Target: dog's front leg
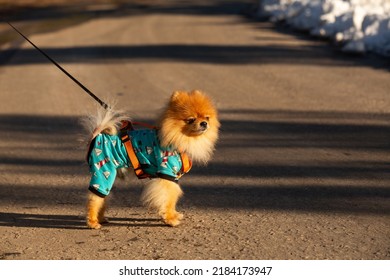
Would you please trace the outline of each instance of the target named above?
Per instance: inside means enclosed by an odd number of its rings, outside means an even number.
[[[171,226],[175,226],[179,225],[183,215],[176,211],[176,205],[179,199],[183,193],[180,187],[177,183],[168,180],[160,179],[153,179],[148,182],[144,189],[142,196],[142,200],[144,203],[146,205],[157,210],[159,214],[163,219],[165,223]]]
[[[164,188],[166,189],[167,195],[166,202],[162,209],[163,210],[160,214],[164,220],[165,223],[171,226],[176,226],[180,224],[180,222],[183,218],[183,214],[180,213],[176,211],[176,205],[179,199],[182,195],[182,191],[179,185],[176,183],[164,180],[163,179]]]

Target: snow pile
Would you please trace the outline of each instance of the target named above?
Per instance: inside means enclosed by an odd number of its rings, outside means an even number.
[[[342,50],[350,52],[373,52],[390,57],[390,0],[260,0],[259,16],[270,16],[272,21],[285,21],[297,29],[309,31],[314,36],[326,37],[331,39],[342,45]]]

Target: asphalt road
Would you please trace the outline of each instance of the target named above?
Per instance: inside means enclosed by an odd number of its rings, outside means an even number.
[[[23,27],[33,24],[75,21],[71,24],[34,34],[29,37],[96,94],[108,102],[117,102],[119,108],[128,109],[136,120],[152,121],[173,90],[201,89],[213,97],[219,109],[222,126],[220,140],[213,160],[207,167],[196,166],[181,182],[185,195],[178,206],[185,216],[183,223],[177,228],[166,227],[154,214],[141,206],[139,199],[143,183],[133,178],[126,182],[118,181],[112,194],[108,213],[111,223],[100,230],[88,230],[84,222],[87,187],[89,179],[88,169],[84,161],[85,151],[77,140],[83,132],[77,120],[96,109],[95,102],[27,43],[17,39],[1,47],[0,60],[0,259],[390,259],[390,79],[388,62],[383,58],[346,56],[336,51],[329,43],[312,39],[265,22],[252,20],[242,15],[251,1],[214,1],[175,2],[149,1],[143,5],[94,5],[73,10],[71,15],[63,9],[52,7],[37,9],[26,21],[15,17],[15,25]]]

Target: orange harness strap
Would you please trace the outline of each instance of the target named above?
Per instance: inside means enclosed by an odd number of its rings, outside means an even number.
[[[144,172],[138,159],[134,151],[134,149],[131,141],[127,132],[129,130],[134,130],[134,128],[131,121],[122,121],[121,134],[121,138],[122,142],[124,145],[127,153],[131,162],[133,168],[136,175],[139,179],[148,178],[149,176],[148,174],[144,173]]]
[[[149,177],[148,174],[145,174],[137,157],[135,154],[133,147],[128,135],[127,134],[123,134],[121,137],[122,142],[124,145],[132,165],[135,173],[137,177],[141,179]]]
[[[139,179],[149,178],[151,176],[145,173],[142,168],[140,163],[136,155],[131,141],[128,135],[127,130],[134,130],[133,124],[140,125],[152,129],[156,129],[156,127],[145,123],[137,122],[123,121],[121,129],[121,140],[124,145],[130,160],[133,168],[136,175]],[[179,174],[177,180],[190,170],[192,166],[192,162],[186,153],[180,152],[181,159],[182,163],[182,167]]]
[[[181,174],[180,175],[178,178],[179,178],[184,175],[184,174],[189,172],[192,166],[192,162],[191,160],[186,153],[182,152],[180,152],[181,159],[182,163],[182,167],[180,171]]]

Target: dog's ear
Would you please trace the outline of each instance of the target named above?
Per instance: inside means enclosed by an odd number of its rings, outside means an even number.
[[[189,94],[193,95],[198,96],[205,96],[205,94],[200,90],[194,90]]]
[[[171,101],[175,101],[179,99],[181,96],[189,94],[187,92],[183,91],[174,91],[171,96]]]

